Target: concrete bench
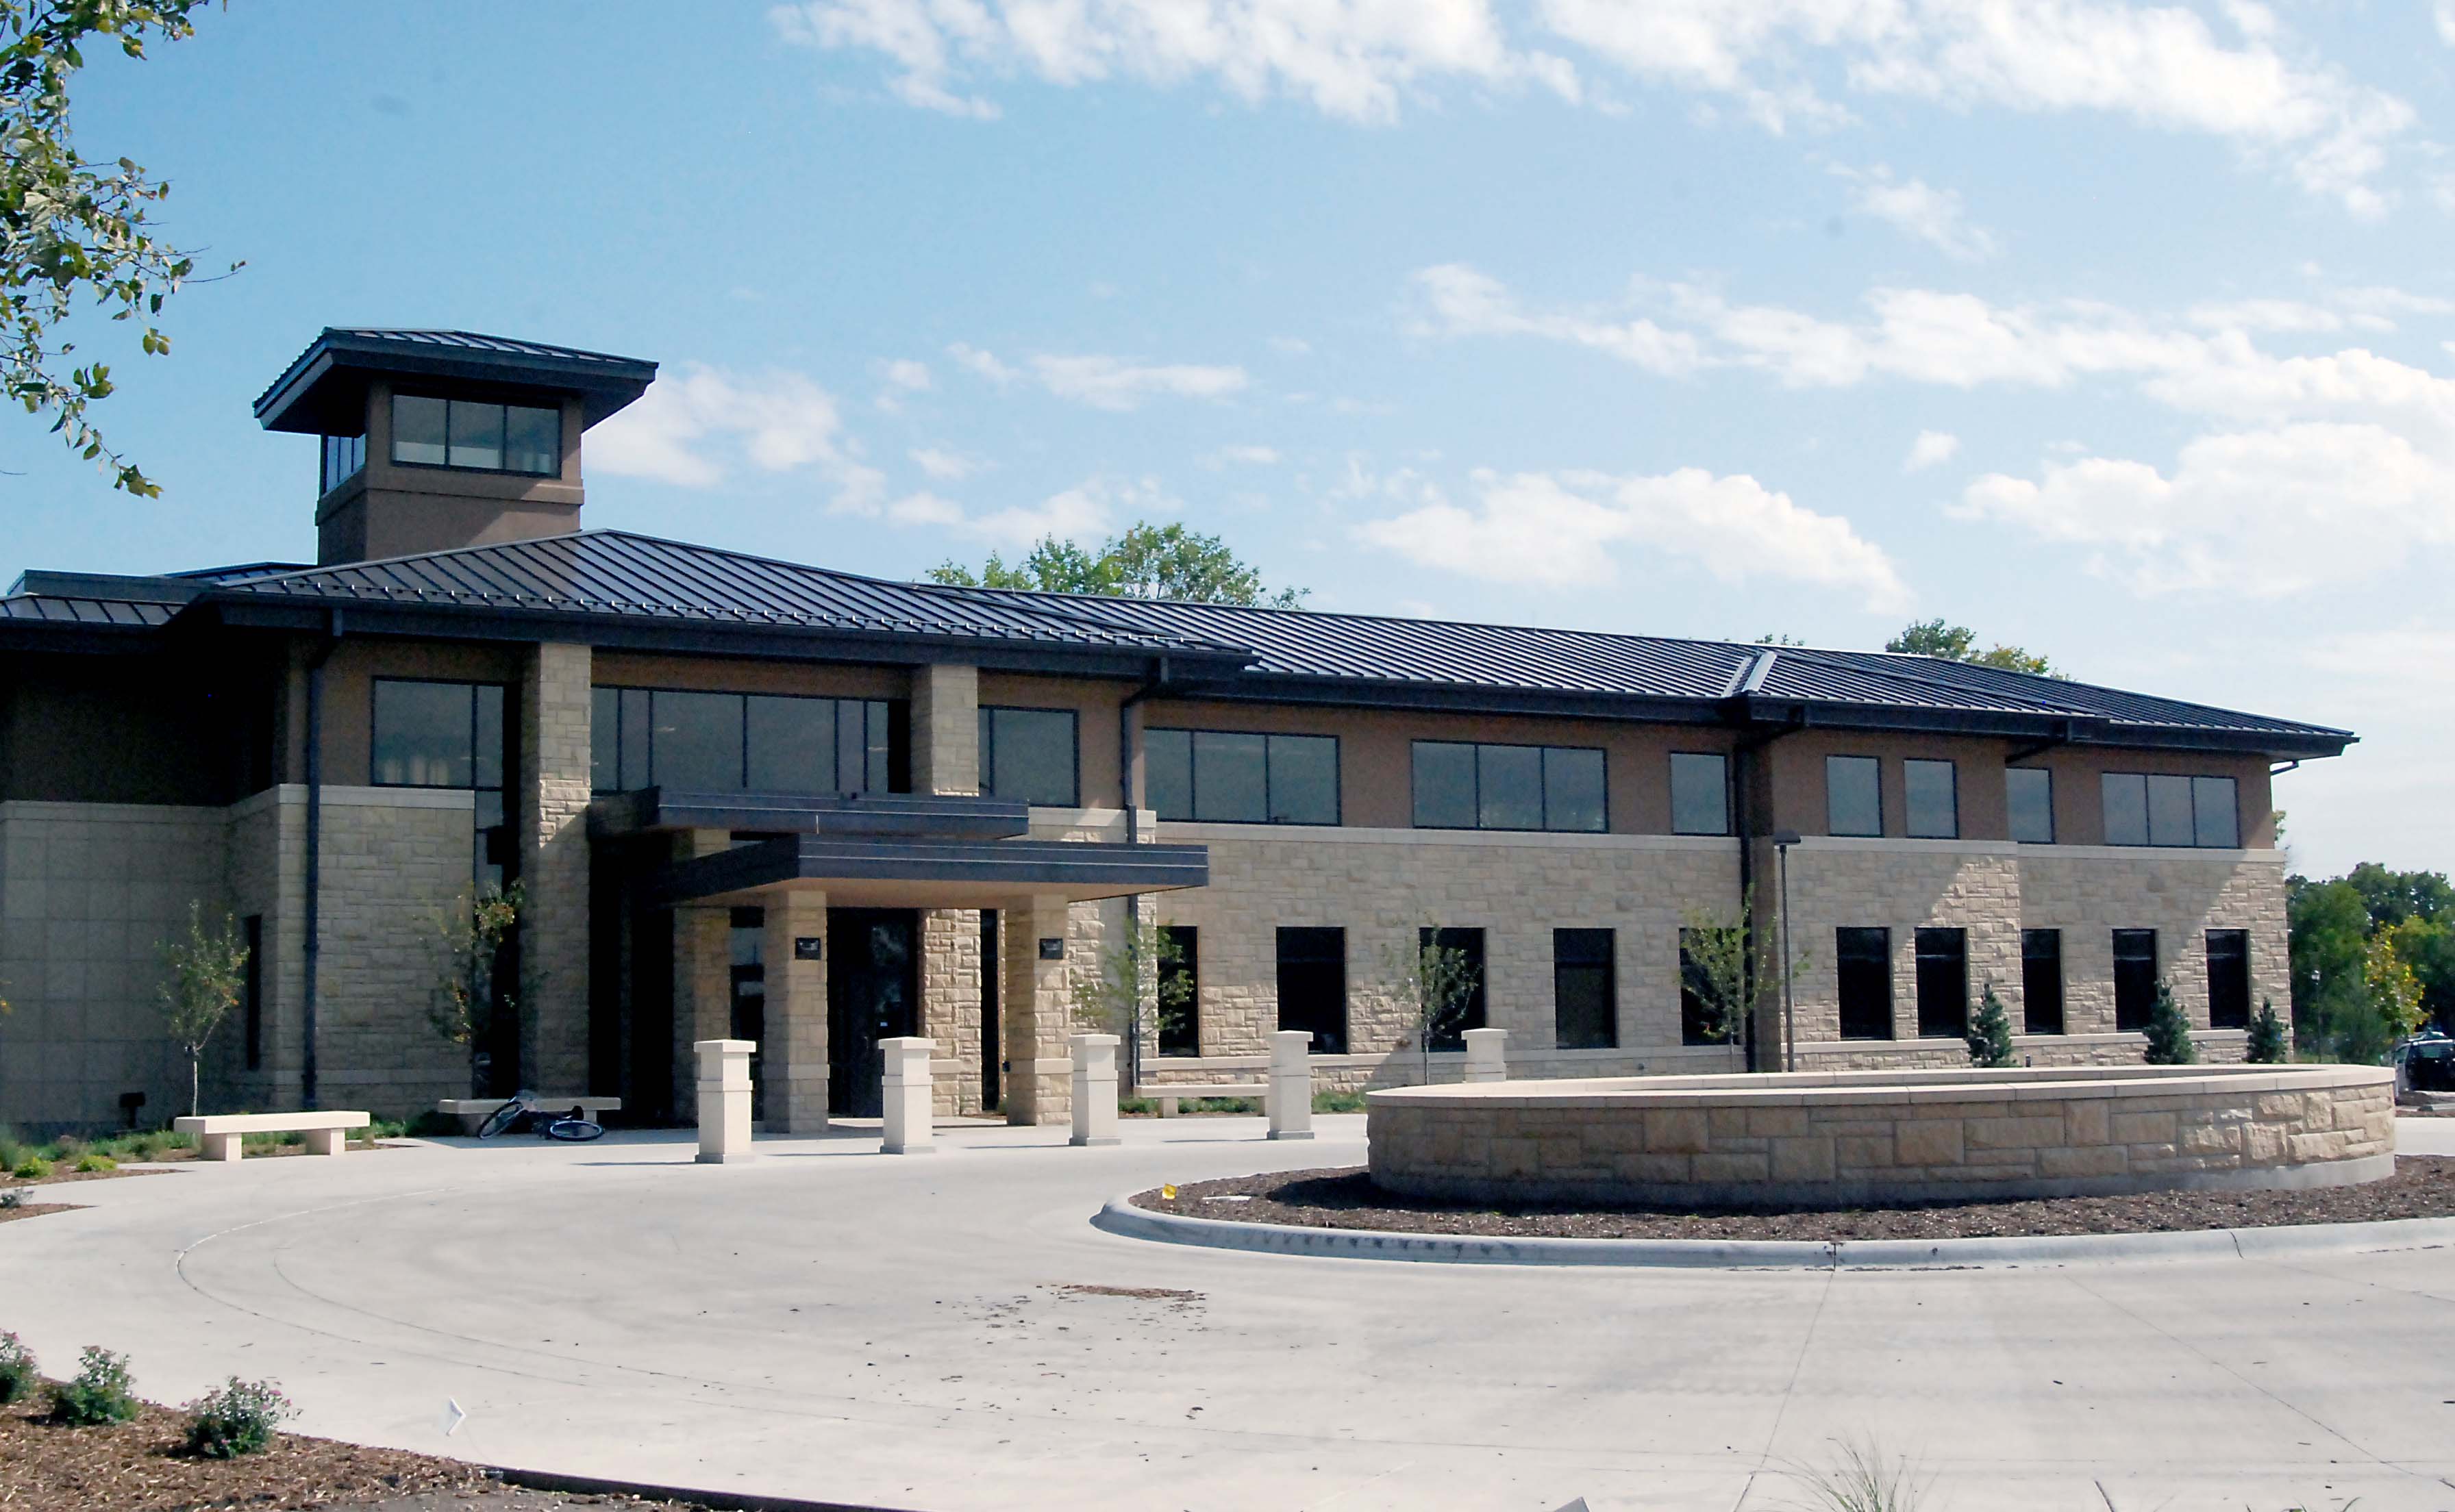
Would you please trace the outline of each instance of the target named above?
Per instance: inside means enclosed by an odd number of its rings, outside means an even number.
[[[1209,1099],[1245,1099],[1267,1101],[1268,1082],[1196,1084],[1177,1083],[1163,1087],[1146,1086],[1139,1089],[1140,1098],[1158,1103],[1161,1118],[1177,1118],[1181,1101]]]
[[[365,1111],[322,1111],[293,1113],[177,1117],[172,1124],[175,1132],[196,1136],[202,1159],[234,1161],[242,1159],[242,1137],[254,1134],[303,1132],[310,1154],[338,1156],[345,1147],[346,1131],[369,1127],[371,1116]]]
[[[484,1119],[511,1100],[506,1098],[439,1099],[436,1105],[440,1114],[459,1119],[462,1134],[474,1136]],[[620,1097],[601,1096],[535,1097],[534,1105],[541,1112],[558,1117],[576,1107],[595,1118],[604,1113],[620,1111],[622,1104]]]

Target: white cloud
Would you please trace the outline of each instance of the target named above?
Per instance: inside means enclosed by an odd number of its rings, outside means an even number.
[[[1958,192],[1935,189],[1917,177],[1897,181],[1888,168],[1880,164],[1864,171],[1836,166],[1833,171],[1853,185],[1852,204],[1858,212],[1881,220],[1958,260],[1977,262],[1998,252],[1999,244],[1990,232],[1965,223]]]
[[[1102,354],[1041,355],[1030,358],[1032,371],[1044,387],[1054,395],[1109,411],[1130,411],[1153,396],[1221,398],[1247,388],[1249,377],[1240,366],[1151,365]]]
[[[1528,313],[1498,281],[1470,267],[1450,263],[1425,269],[1414,274],[1410,287],[1419,308],[1406,322],[1410,333],[1421,335],[1530,335],[1563,341],[1599,351],[1663,375],[1679,375],[1694,370],[1701,362],[1696,337],[1687,333],[1667,331],[1649,319],[1614,320],[1589,313]]]
[[[923,392],[932,389],[932,375],[926,364],[913,359],[894,359],[884,364],[884,375],[890,387],[910,392]]]
[[[1902,466],[1903,473],[1914,473],[1944,463],[1958,454],[1960,444],[1957,435],[1947,433],[1924,430],[1917,433]]]
[[[1002,387],[1012,383],[1021,375],[990,353],[958,342],[946,348],[948,354],[959,366]]]
[[[1272,350],[1286,355],[1302,356],[1310,354],[1313,350],[1309,342],[1298,337],[1285,336],[1273,336],[1268,339]]]
[[[923,448],[912,450],[906,454],[930,478],[941,481],[959,481],[979,472],[982,465],[976,460],[963,454],[940,449]]]
[[[2442,39],[2451,47],[2455,47],[2455,0],[2437,0],[2435,10],[2436,27]]]
[[[1628,547],[1684,561],[1730,584],[1755,578],[1832,589],[1853,595],[1874,611],[1899,610],[1909,599],[1887,554],[1856,534],[1845,518],[1810,512],[1747,475],[1715,476],[1697,468],[1664,474],[1626,476],[1586,472],[1473,474],[1480,497],[1471,510],[1436,495],[1402,514],[1359,524],[1357,537],[1417,563],[1489,580],[1552,587],[1599,587],[1617,581],[1619,566],[1613,548]]]
[[[640,399],[593,430],[588,439],[588,466],[602,474],[653,478],[684,487],[703,489],[718,486],[741,462],[770,474],[818,467],[837,479],[840,504],[858,509],[871,503],[878,474],[854,460],[835,399],[806,375],[779,369],[741,374],[694,362],[654,383]]]
[[[1229,445],[1218,449],[1203,458],[1204,466],[1215,469],[1229,465],[1268,466],[1280,461],[1280,454],[1270,447],[1258,445]]]
[[[1047,536],[1089,542],[1112,531],[1118,518],[1164,518],[1181,512],[1182,502],[1166,492],[1154,478],[1120,478],[1102,475],[1048,496],[1036,505],[1004,507],[976,514],[937,494],[923,489],[883,507],[883,515],[895,524],[946,533],[973,543],[1008,551],[1025,549]]]

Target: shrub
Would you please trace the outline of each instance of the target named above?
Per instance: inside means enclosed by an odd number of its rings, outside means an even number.
[[[138,1411],[126,1357],[91,1345],[81,1352],[79,1372],[72,1381],[51,1386],[51,1416],[54,1421],[73,1426],[96,1425],[130,1421]]]
[[[186,1442],[189,1452],[212,1459],[232,1459],[269,1447],[281,1422],[294,1416],[297,1409],[272,1381],[243,1381],[233,1376],[220,1388],[187,1405],[191,1417]]]
[[[78,1157],[73,1168],[79,1174],[92,1174],[116,1170],[118,1162],[110,1157],[99,1153],[90,1152]]]
[[[13,1167],[10,1174],[19,1179],[28,1180],[41,1180],[52,1175],[52,1164],[38,1154],[27,1153]]]
[[[2251,1023],[2245,1050],[2245,1061],[2256,1064],[2284,1063],[2289,1058],[2289,1041],[2286,1028],[2273,1006],[2272,999],[2263,998],[2261,1010]]]
[[[20,1185],[0,1189],[0,1210],[10,1210],[18,1208],[23,1205],[27,1190]]]
[[[2011,1027],[2004,1005],[1990,981],[1984,988],[1978,1012],[1969,1029],[1966,1038],[1972,1066],[1983,1069],[2004,1069],[2015,1064]]]
[[[1365,1093],[1361,1091],[1326,1091],[1316,1093],[1313,1098],[1313,1111],[1317,1113],[1362,1113],[1368,1111]]]
[[[39,1379],[35,1358],[14,1332],[0,1332],[0,1404],[13,1403],[30,1397]]]
[[[2198,1050],[2192,1038],[2189,1022],[2176,1003],[2169,985],[2161,980],[2145,1035],[2146,1042],[2145,1062],[2154,1065],[2189,1065],[2198,1063]]]
[[[404,1132],[410,1137],[424,1138],[457,1136],[463,1132],[461,1121],[457,1116],[446,1114],[435,1109],[428,1109],[418,1113],[407,1122]]]

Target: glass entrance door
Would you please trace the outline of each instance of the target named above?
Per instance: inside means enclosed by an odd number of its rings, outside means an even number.
[[[828,913],[829,1109],[844,1117],[878,1117],[883,1113],[881,1038],[915,1035],[918,1022],[918,915],[912,910],[829,909]]]

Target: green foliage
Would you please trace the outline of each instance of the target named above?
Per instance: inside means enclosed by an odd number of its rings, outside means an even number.
[[[1950,625],[1941,617],[1911,624],[1884,644],[1887,652],[1925,655],[1945,659],[2041,675],[2059,676],[2048,658],[2015,646],[1998,643],[1983,651],[1977,649],[1975,633],[1969,627]]]
[[[1137,1020],[1146,1037],[1160,1027],[1174,1029],[1193,1011],[1192,989],[1184,973],[1161,968],[1183,965],[1183,944],[1152,920],[1139,919],[1130,937],[1112,939],[1100,951],[1091,971],[1074,973],[1072,995],[1075,1018],[1088,1032],[1121,1032]]]
[[[199,1112],[200,1059],[211,1036],[239,1000],[244,988],[249,952],[235,917],[226,915],[220,924],[208,930],[198,903],[192,902],[187,933],[159,947],[168,975],[158,991],[169,1035],[187,1056],[191,1066],[191,1115]]]
[[[113,393],[109,367],[96,361],[70,367],[76,345],[58,334],[83,293],[112,321],[142,321],[141,351],[148,355],[168,353],[170,339],[151,322],[194,270],[193,256],[155,240],[150,216],[170,190],[128,157],[100,161],[85,158],[73,145],[68,82],[84,64],[81,43],[106,38],[130,58],[143,58],[148,42],[190,36],[194,0],[0,0],[0,382],[30,414],[53,412],[52,430],[82,456],[98,463],[115,487],[140,496],[157,496],[160,488],[108,444],[90,417],[90,406]]]
[[[51,1420],[72,1426],[90,1426],[130,1421],[139,1410],[126,1357],[91,1345],[81,1352],[79,1372],[72,1381],[51,1386]]]
[[[420,1112],[408,1121],[402,1132],[411,1137],[425,1138],[456,1136],[463,1132],[461,1121],[457,1116],[446,1114],[435,1109],[428,1109]]]
[[[2160,980],[2155,1001],[2145,1032],[2146,1042],[2145,1062],[2154,1065],[2189,1065],[2198,1063],[2198,1049],[2192,1038],[2189,1021],[2176,1002],[2169,984]]]
[[[2251,1022],[2245,1049],[2245,1062],[2256,1064],[2283,1063],[2289,1059],[2290,1050],[2286,1029],[2270,999],[2262,998],[2262,1007]]]
[[[477,1058],[499,1016],[517,1015],[521,993],[507,990],[498,978],[502,948],[517,926],[525,906],[524,888],[517,880],[508,889],[490,883],[473,896],[464,894],[436,919],[440,965],[430,995],[429,1023],[441,1038],[465,1049],[469,1055],[472,1094],[479,1094]]]
[[[1385,964],[1420,1056],[1424,1085],[1431,1082],[1430,1056],[1433,1043],[1451,1038],[1459,1030],[1481,979],[1481,972],[1462,948],[1442,944],[1438,928],[1425,925],[1414,932],[1414,940],[1392,943]]]
[[[1760,1008],[1779,1003],[1784,978],[1766,962],[1751,963],[1758,922],[1752,888],[1743,894],[1735,917],[1703,905],[1685,907],[1679,933],[1683,987],[1704,1005],[1708,1032],[1714,1042],[1738,1045]],[[1790,964],[1789,977],[1794,980],[1807,962],[1803,955]]]
[[[73,1169],[80,1174],[96,1174],[113,1171],[118,1168],[117,1161],[108,1156],[95,1152],[89,1152],[77,1157]]]
[[[28,1153],[11,1168],[10,1175],[22,1180],[40,1180],[51,1176],[53,1167],[51,1161],[38,1154]]]
[[[1071,541],[1045,536],[1018,563],[1010,565],[993,552],[978,572],[950,559],[926,572],[927,580],[947,585],[1164,599],[1288,609],[1300,608],[1310,591],[1292,587],[1271,595],[1264,587],[1259,570],[1240,561],[1220,538],[1190,531],[1178,522],[1161,526],[1137,521],[1121,535],[1109,538],[1095,554]]]
[[[1313,1094],[1312,1110],[1316,1113],[1363,1113],[1369,1110],[1364,1091],[1320,1091]]]
[[[30,1398],[39,1381],[38,1365],[35,1358],[14,1332],[0,1332],[0,1404],[12,1404]]]
[[[1927,1487],[1917,1482],[1914,1467],[1908,1461],[1896,1462],[1883,1455],[1872,1441],[1864,1444],[1836,1440],[1838,1451],[1833,1463],[1824,1468],[1794,1467],[1787,1473],[1806,1488],[1814,1506],[1827,1512],[1914,1512]]]
[[[2000,1069],[2012,1067],[2015,1062],[2011,1027],[2005,1007],[1990,981],[1984,986],[1979,1008],[1966,1037],[1972,1066],[1983,1069]]]
[[[2379,1063],[2402,1037],[2425,1022],[2455,1023],[2455,891],[2442,873],[2393,871],[2374,863],[2362,863],[2342,878],[2315,881],[2300,877],[2287,878],[2293,1029],[2301,1049],[2313,1057],[2361,1063]]]
[[[223,1386],[186,1405],[191,1418],[186,1441],[188,1452],[206,1458],[230,1460],[268,1448],[282,1422],[295,1416],[297,1409],[272,1381],[244,1381],[233,1375]]]

